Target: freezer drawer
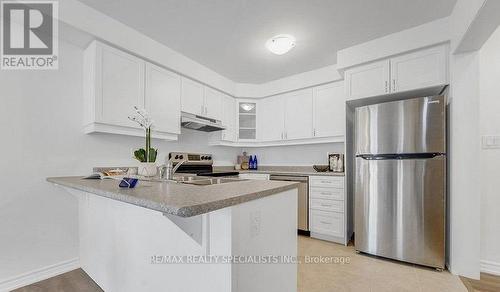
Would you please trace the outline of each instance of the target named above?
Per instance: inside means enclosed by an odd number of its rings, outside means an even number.
[[[368,160],[358,157],[356,161],[355,206],[355,248],[360,251],[376,255],[433,267],[444,268],[445,258],[445,230],[446,156],[438,156],[431,159]]]
[[[355,148],[356,154],[379,154],[402,153],[446,153],[445,131],[446,103],[444,96],[436,96],[434,97],[425,97],[377,104],[357,108],[355,114]]]

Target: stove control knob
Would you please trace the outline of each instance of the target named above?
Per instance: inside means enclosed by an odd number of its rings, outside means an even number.
[[[176,154],[175,159],[179,159],[179,155],[177,155]]]
[[[206,158],[207,160],[211,160],[213,158],[211,156],[207,156]]]
[[[183,159],[183,155],[181,155],[180,154],[179,159]]]

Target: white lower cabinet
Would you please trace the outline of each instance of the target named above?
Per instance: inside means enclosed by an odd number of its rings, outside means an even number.
[[[346,205],[344,182],[344,177],[318,176],[309,176],[309,226],[311,237],[340,243],[346,245],[349,239],[346,233],[347,228],[346,224],[348,215],[346,211],[348,209]]]
[[[311,232],[313,232],[319,235],[318,237],[322,239],[326,239],[329,237],[336,237],[340,239],[344,237],[344,213],[340,212],[325,211],[321,210],[312,209],[310,215]],[[326,237],[321,237],[322,234]],[[341,240],[340,243],[344,243]]]

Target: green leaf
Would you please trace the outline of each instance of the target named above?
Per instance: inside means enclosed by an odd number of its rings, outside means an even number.
[[[149,156],[149,162],[156,162],[157,154],[157,149],[151,148],[150,147]]]
[[[136,159],[140,162],[146,162],[146,153],[145,149],[141,148],[134,151],[134,155],[135,159]]]

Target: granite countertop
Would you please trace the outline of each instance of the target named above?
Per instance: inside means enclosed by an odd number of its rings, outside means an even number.
[[[318,172],[314,170],[312,166],[259,166],[259,170],[236,170],[240,173],[256,173],[271,174],[294,175],[321,176],[345,176],[345,172]],[[235,171],[233,166],[229,167],[214,167],[218,171]]]
[[[47,178],[48,182],[101,196],[169,214],[185,217],[191,217],[261,198],[292,189],[297,187],[298,183],[293,182],[248,180],[221,184],[201,186],[170,182],[162,182],[140,181],[134,189],[119,188],[117,180],[104,179],[104,180],[85,179],[81,176],[71,177],[55,177]]]

